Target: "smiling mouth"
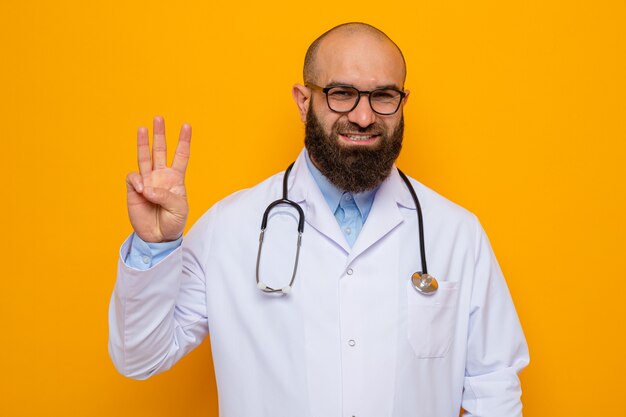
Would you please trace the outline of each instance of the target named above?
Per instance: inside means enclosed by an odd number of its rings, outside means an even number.
[[[362,142],[364,143],[373,141],[377,139],[380,135],[376,134],[348,134],[350,133],[342,134],[344,133],[340,134],[340,136],[345,139],[344,140],[352,142]]]

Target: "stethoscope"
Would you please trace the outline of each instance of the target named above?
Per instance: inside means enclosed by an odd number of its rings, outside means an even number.
[[[282,198],[270,203],[263,215],[261,226],[256,264],[256,277],[257,287],[265,293],[275,293],[288,294],[292,289],[297,270],[299,258],[302,236],[304,229],[305,216],[301,206],[297,203],[288,199],[288,191],[287,189],[288,177],[294,164],[293,162],[285,172],[283,179],[283,194]],[[288,205],[296,209],[298,213],[298,235],[295,259],[292,276],[287,286],[280,288],[273,288],[266,285],[259,277],[260,261],[265,231],[267,227],[268,219],[271,210],[279,205]],[[426,257],[425,252],[423,220],[421,208],[419,201],[414,189],[409,180],[403,172],[398,169],[399,174],[408,188],[416,207],[418,221],[420,252],[422,271],[413,273],[411,277],[411,283],[414,289],[420,293],[426,295],[432,295],[438,290],[438,283],[436,279],[427,273]]]

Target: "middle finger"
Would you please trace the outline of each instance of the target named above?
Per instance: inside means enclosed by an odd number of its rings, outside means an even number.
[[[165,126],[163,117],[159,116],[154,118],[153,125],[154,138],[153,139],[153,146],[152,153],[153,169],[161,169],[166,167],[166,149]]]

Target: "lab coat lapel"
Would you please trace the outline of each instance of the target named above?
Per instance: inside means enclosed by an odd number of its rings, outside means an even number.
[[[345,238],[342,233],[336,220],[306,164],[303,151],[295,162],[293,170],[293,174],[294,179],[289,191],[291,198],[302,206],[305,213],[306,225],[312,227],[331,240],[337,245],[343,249],[346,253],[350,253],[350,248]],[[307,234],[305,225],[305,232],[303,236],[303,245]]]
[[[351,262],[404,221],[399,209],[398,204],[405,206],[415,206],[408,202],[406,196],[410,200],[409,192],[403,182],[394,166],[390,174],[384,182],[382,183],[375,196],[370,213],[365,223],[363,228],[356,241],[349,258],[349,262]]]

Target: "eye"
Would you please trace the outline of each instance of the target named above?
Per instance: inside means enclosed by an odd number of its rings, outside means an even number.
[[[373,100],[387,101],[391,101],[395,100],[400,96],[400,92],[393,90],[389,89],[387,90],[376,90],[371,93],[371,96]]]
[[[356,90],[348,87],[336,87],[328,90],[328,97],[334,100],[350,100],[354,99],[357,95]]]

